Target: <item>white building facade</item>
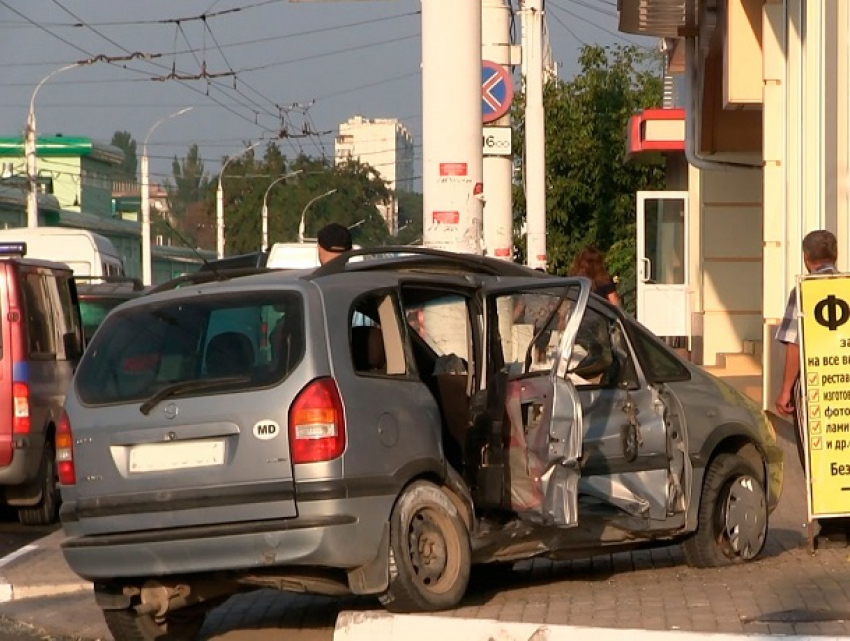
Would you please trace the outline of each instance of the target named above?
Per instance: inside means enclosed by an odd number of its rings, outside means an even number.
[[[414,187],[414,162],[413,139],[406,127],[396,118],[368,118],[358,115],[339,125],[339,133],[335,141],[335,164],[342,164],[350,160],[355,160],[374,169],[387,184],[393,192],[411,192]],[[393,197],[390,202],[377,204],[391,234],[395,235],[397,231],[398,201]]]

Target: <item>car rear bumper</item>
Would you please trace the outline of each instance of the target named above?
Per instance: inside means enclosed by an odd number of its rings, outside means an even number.
[[[221,571],[234,571],[287,566],[310,566],[332,568],[352,568],[365,565],[375,558],[395,496],[382,496],[340,500],[307,502],[299,504],[299,516],[291,519],[256,521],[67,538],[61,545],[65,559],[73,571],[87,580],[176,575]]]

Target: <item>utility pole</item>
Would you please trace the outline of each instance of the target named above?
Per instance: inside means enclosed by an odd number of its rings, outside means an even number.
[[[31,96],[25,133],[25,154],[28,182],[27,205],[27,227],[32,228],[38,227],[38,209],[37,198],[38,194],[37,145],[37,139],[35,109],[35,99],[41,87],[52,77],[67,70],[88,64],[90,61],[83,61],[64,66],[53,71],[44,77],[37,85]]]
[[[158,126],[166,121],[191,111],[194,107],[187,107],[163,117],[153,124],[147,133],[142,147],[141,168],[141,242],[142,264],[142,281],[145,286],[152,284],[151,234],[150,207],[150,186],[148,144],[149,139]]]
[[[422,126],[423,148],[423,246],[445,250],[482,254],[483,167],[482,146],[481,47],[482,11],[481,0],[423,0],[421,5],[422,37]]]
[[[485,202],[483,230],[484,246],[488,255],[507,260],[513,260],[513,218],[512,195],[513,163],[510,144],[511,136],[511,119],[509,110],[505,115],[488,122],[484,130],[485,148],[483,162],[483,178]],[[482,58],[509,69],[511,65],[511,8],[507,0],[482,0]],[[492,150],[488,149],[486,142],[492,138],[500,146]],[[508,144],[503,148],[506,139]]]
[[[262,139],[251,144],[235,155],[227,158],[223,162],[218,176],[216,196],[216,214],[217,258],[224,258],[225,244],[224,198],[222,179],[226,168],[230,162],[245,155],[263,142]]]
[[[542,0],[522,0],[521,19],[522,28],[523,68],[526,101],[525,120],[525,160],[524,177],[526,198],[527,264],[535,268],[546,268],[547,262],[546,237],[545,150],[545,127],[543,102],[543,21]]]

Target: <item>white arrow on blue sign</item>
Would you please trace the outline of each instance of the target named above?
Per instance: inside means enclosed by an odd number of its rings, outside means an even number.
[[[482,114],[484,123],[489,123],[497,120],[509,112],[513,95],[513,87],[510,72],[500,64],[485,59],[482,63]]]

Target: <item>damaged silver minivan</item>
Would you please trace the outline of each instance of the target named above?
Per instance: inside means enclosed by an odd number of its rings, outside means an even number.
[[[495,259],[407,247],[383,249],[369,261],[349,261],[377,250],[355,250],[314,271],[266,273],[191,285],[135,299],[107,317],[79,365],[55,439],[62,494],[63,552],[73,571],[94,583],[97,600],[115,639],[191,638],[202,625],[205,611],[235,592],[264,587],[332,595],[373,594],[392,611],[451,609],[463,598],[472,564],[512,561],[537,556],[568,558],[650,542],[682,542],[688,563],[704,568],[748,561],[759,555],[782,487],[783,460],[772,426],[758,406],[719,380],[682,359],[632,319],[593,294],[586,279],[552,277]]]

